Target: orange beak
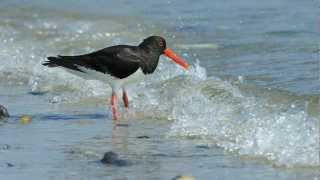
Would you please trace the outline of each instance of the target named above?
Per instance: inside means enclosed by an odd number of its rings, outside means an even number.
[[[167,48],[164,51],[164,55],[168,57],[176,63],[181,66],[186,70],[187,70],[189,66],[186,61],[174,53],[171,49]]]

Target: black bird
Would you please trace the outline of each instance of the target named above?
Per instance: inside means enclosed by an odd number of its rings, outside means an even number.
[[[94,79],[109,83],[112,89],[111,107],[114,121],[119,118],[116,106],[117,97],[116,93],[119,88],[122,88],[123,101],[126,108],[129,107],[128,96],[124,85],[137,74],[142,71],[144,75],[153,73],[157,67],[160,55],[164,54],[185,69],[188,69],[188,64],[183,59],[176,55],[173,51],[166,47],[166,43],[165,39],[159,36],[150,36],[137,46],[123,45],[118,45],[105,48],[88,54],[73,56],[65,56],[47,57],[48,60],[42,64],[49,67],[62,67],[70,72],[86,79]]]

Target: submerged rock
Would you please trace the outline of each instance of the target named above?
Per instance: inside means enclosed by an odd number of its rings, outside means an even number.
[[[101,160],[102,163],[105,164],[113,165],[118,166],[128,166],[129,164],[129,162],[125,160],[119,159],[118,154],[115,153],[111,151],[105,153],[103,158]]]
[[[41,96],[46,94],[48,92],[44,91],[33,91],[31,92],[28,93],[35,96]]]
[[[7,110],[4,106],[0,105],[0,119],[9,117],[9,114]]]
[[[175,177],[171,180],[194,180],[196,179],[192,176],[184,175],[179,175]]]
[[[197,145],[196,148],[205,149],[209,149],[211,148],[207,145]]]
[[[9,150],[11,148],[10,145],[6,144],[1,145],[0,143],[0,150]]]
[[[142,139],[149,139],[151,137],[144,135],[140,136],[138,136],[135,138]]]
[[[6,163],[7,167],[13,167],[15,166],[11,163],[7,163],[9,162]]]

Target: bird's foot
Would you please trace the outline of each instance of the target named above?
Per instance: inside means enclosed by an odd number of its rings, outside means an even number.
[[[120,115],[117,111],[116,107],[112,106],[112,117],[114,121],[116,121],[120,119]]]

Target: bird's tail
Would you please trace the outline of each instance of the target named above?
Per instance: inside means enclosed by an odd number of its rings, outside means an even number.
[[[55,67],[60,66],[59,63],[60,65],[59,61],[62,62],[59,60],[62,60],[62,56],[59,56],[55,57],[47,57],[48,60],[43,63],[42,64],[42,65],[50,67]]]
[[[48,60],[42,63],[42,65],[50,67],[62,67],[74,70],[81,71],[78,67],[78,62],[75,60],[79,58],[78,56],[61,56],[59,55],[55,57],[47,57]]]

